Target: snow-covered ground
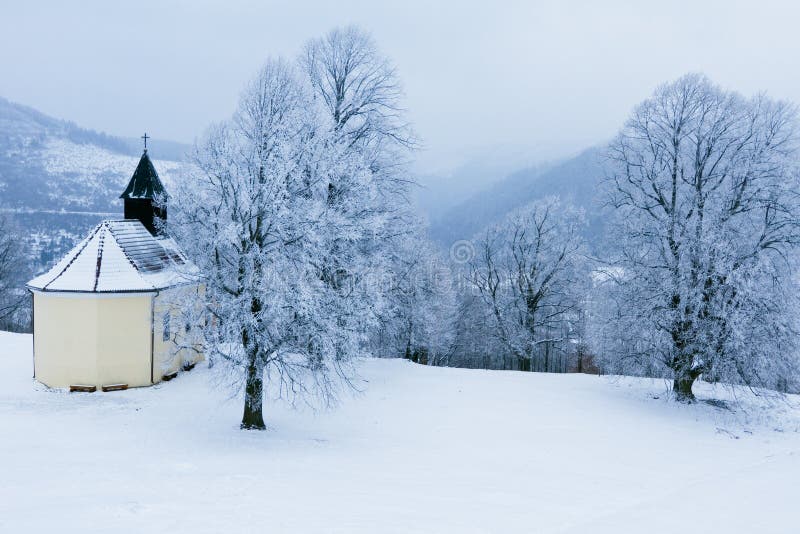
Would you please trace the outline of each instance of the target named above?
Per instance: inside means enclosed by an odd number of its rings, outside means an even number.
[[[555,532],[564,533],[633,532],[797,532],[800,527],[800,400],[766,401],[739,390],[739,401],[726,408],[705,403],[685,407],[666,400],[664,382],[587,376],[429,368],[397,360],[363,361],[364,393],[345,398],[335,410],[317,413],[270,404],[266,414],[272,430],[260,433],[239,431],[240,401],[209,385],[213,373],[204,367],[153,388],[110,393],[76,394],[50,390],[31,381],[31,336],[0,333],[0,532],[368,532]],[[727,398],[725,391],[701,388],[702,397]]]

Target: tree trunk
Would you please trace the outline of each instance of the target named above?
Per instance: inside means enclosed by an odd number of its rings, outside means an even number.
[[[240,428],[247,430],[263,430],[266,428],[264,423],[262,410],[263,400],[263,371],[255,362],[251,362],[247,368],[244,411],[242,421]]]
[[[673,390],[676,400],[683,402],[694,402],[695,397],[692,391],[692,386],[695,379],[691,377],[675,377],[673,385]]]

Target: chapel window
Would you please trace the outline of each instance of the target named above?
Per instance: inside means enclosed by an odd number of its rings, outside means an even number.
[[[169,341],[171,336],[170,325],[170,313],[168,312],[163,315],[163,334],[162,341]]]

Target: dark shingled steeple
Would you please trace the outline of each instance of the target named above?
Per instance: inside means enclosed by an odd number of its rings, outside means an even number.
[[[140,199],[147,198],[152,199],[165,194],[164,186],[160,180],[156,170],[145,149],[138,165],[127,187],[120,197],[125,199],[132,198]]]
[[[120,196],[124,201],[124,219],[137,219],[154,235],[158,233],[155,227],[155,218],[166,219],[166,206],[157,206],[154,201],[167,198],[166,191],[152,162],[149,158],[146,147],[134,173],[125,190]]]

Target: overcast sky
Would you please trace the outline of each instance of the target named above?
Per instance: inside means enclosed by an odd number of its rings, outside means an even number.
[[[720,84],[749,94],[763,89],[773,96],[800,101],[800,2],[664,1],[597,2],[403,1],[268,2],[264,1],[64,1],[3,0],[0,34],[0,95],[87,127],[118,135],[138,136],[145,130],[154,137],[190,142],[210,123],[231,114],[241,88],[269,55],[295,56],[306,39],[320,35],[335,26],[355,23],[372,32],[381,49],[399,68],[412,121],[427,147],[419,159],[427,169],[451,166],[487,147],[508,146],[523,147],[538,158],[557,158],[612,137],[635,104],[648,96],[657,85],[689,71],[703,71]]]

